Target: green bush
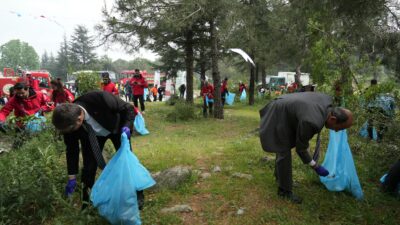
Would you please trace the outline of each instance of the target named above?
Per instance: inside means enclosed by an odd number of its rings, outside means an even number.
[[[99,76],[96,72],[80,72],[77,76],[77,77],[76,81],[79,95],[82,95],[90,91],[96,90],[100,90],[101,84],[101,80]]]
[[[0,224],[40,224],[53,217],[56,212],[58,203],[61,199],[63,187],[65,180],[65,169],[60,164],[62,152],[58,150],[61,144],[52,144],[50,140],[54,140],[53,135],[51,131],[46,131],[25,143],[20,149],[1,155],[0,162],[0,204]]]
[[[175,105],[174,104],[174,109],[171,113],[167,114],[167,120],[172,121],[170,122],[182,121],[186,121],[197,118],[196,110],[197,108],[192,104],[187,103],[182,101],[177,101]]]
[[[166,102],[167,105],[171,105],[172,106],[176,104],[178,102],[184,102],[184,99],[182,99],[177,95],[172,95]]]

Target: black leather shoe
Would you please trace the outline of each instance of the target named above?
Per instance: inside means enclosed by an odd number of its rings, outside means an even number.
[[[138,206],[139,210],[142,210],[144,206],[144,199],[145,201],[144,197],[144,193],[143,190],[141,191],[137,191],[137,196]]]
[[[294,193],[290,191],[286,191],[279,189],[278,192],[278,196],[284,199],[286,199],[293,203],[297,204],[301,204],[302,202],[302,198],[300,198],[300,197],[293,194]]]

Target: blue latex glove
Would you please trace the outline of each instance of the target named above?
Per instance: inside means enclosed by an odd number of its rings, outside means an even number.
[[[76,187],[77,184],[76,179],[77,178],[72,178],[74,179],[69,179],[67,184],[65,188],[65,195],[68,197],[70,197],[74,191]]]
[[[321,176],[325,177],[329,175],[329,171],[327,170],[322,166],[316,166],[314,169],[316,173],[320,176]]]
[[[131,133],[129,127],[126,127],[126,126],[122,128],[122,133],[125,133],[129,139],[131,135]]]

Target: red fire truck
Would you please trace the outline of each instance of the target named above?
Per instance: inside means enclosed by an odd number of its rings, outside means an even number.
[[[9,68],[4,68],[3,73],[3,75],[0,75],[0,95],[9,95],[9,88],[16,84],[14,83],[20,82],[26,80],[30,81],[28,80],[34,81],[33,83],[37,84],[35,88],[36,88],[45,94],[50,95],[51,93],[50,84],[51,78],[51,74],[47,71],[43,70],[37,71],[23,71],[20,75],[16,75],[13,69]]]

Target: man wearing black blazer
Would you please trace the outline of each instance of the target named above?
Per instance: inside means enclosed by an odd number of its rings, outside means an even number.
[[[330,173],[326,169],[318,165],[309,154],[309,141],[318,133],[325,127],[336,131],[348,128],[352,125],[353,118],[351,112],[346,109],[337,107],[337,108],[332,107],[332,98],[326,94],[311,92],[303,92],[284,95],[280,96],[273,100],[260,111],[260,139],[263,149],[268,152],[272,152],[276,153],[275,175],[278,182],[278,196],[286,198],[295,203],[301,203],[302,199],[292,193],[292,170],[291,149],[296,147],[296,152],[300,157],[303,163],[311,166],[319,176],[326,176]]]
[[[132,127],[134,118],[134,111],[132,106],[113,95],[107,92],[99,91],[94,91],[83,95],[78,98],[72,103],[61,104],[55,108],[52,119],[52,123],[64,136],[64,141],[66,145],[66,152],[68,175],[68,181],[65,192],[68,197],[72,194],[76,186],[76,177],[79,167],[79,142],[82,148],[83,166],[82,172],[83,194],[83,208],[85,208],[89,200],[89,190],[94,184],[97,167],[104,168],[105,163],[101,153],[105,143],[109,138],[117,151],[121,144],[121,135],[124,131],[129,138]],[[142,207],[144,199],[142,191],[138,193],[139,206]]]

